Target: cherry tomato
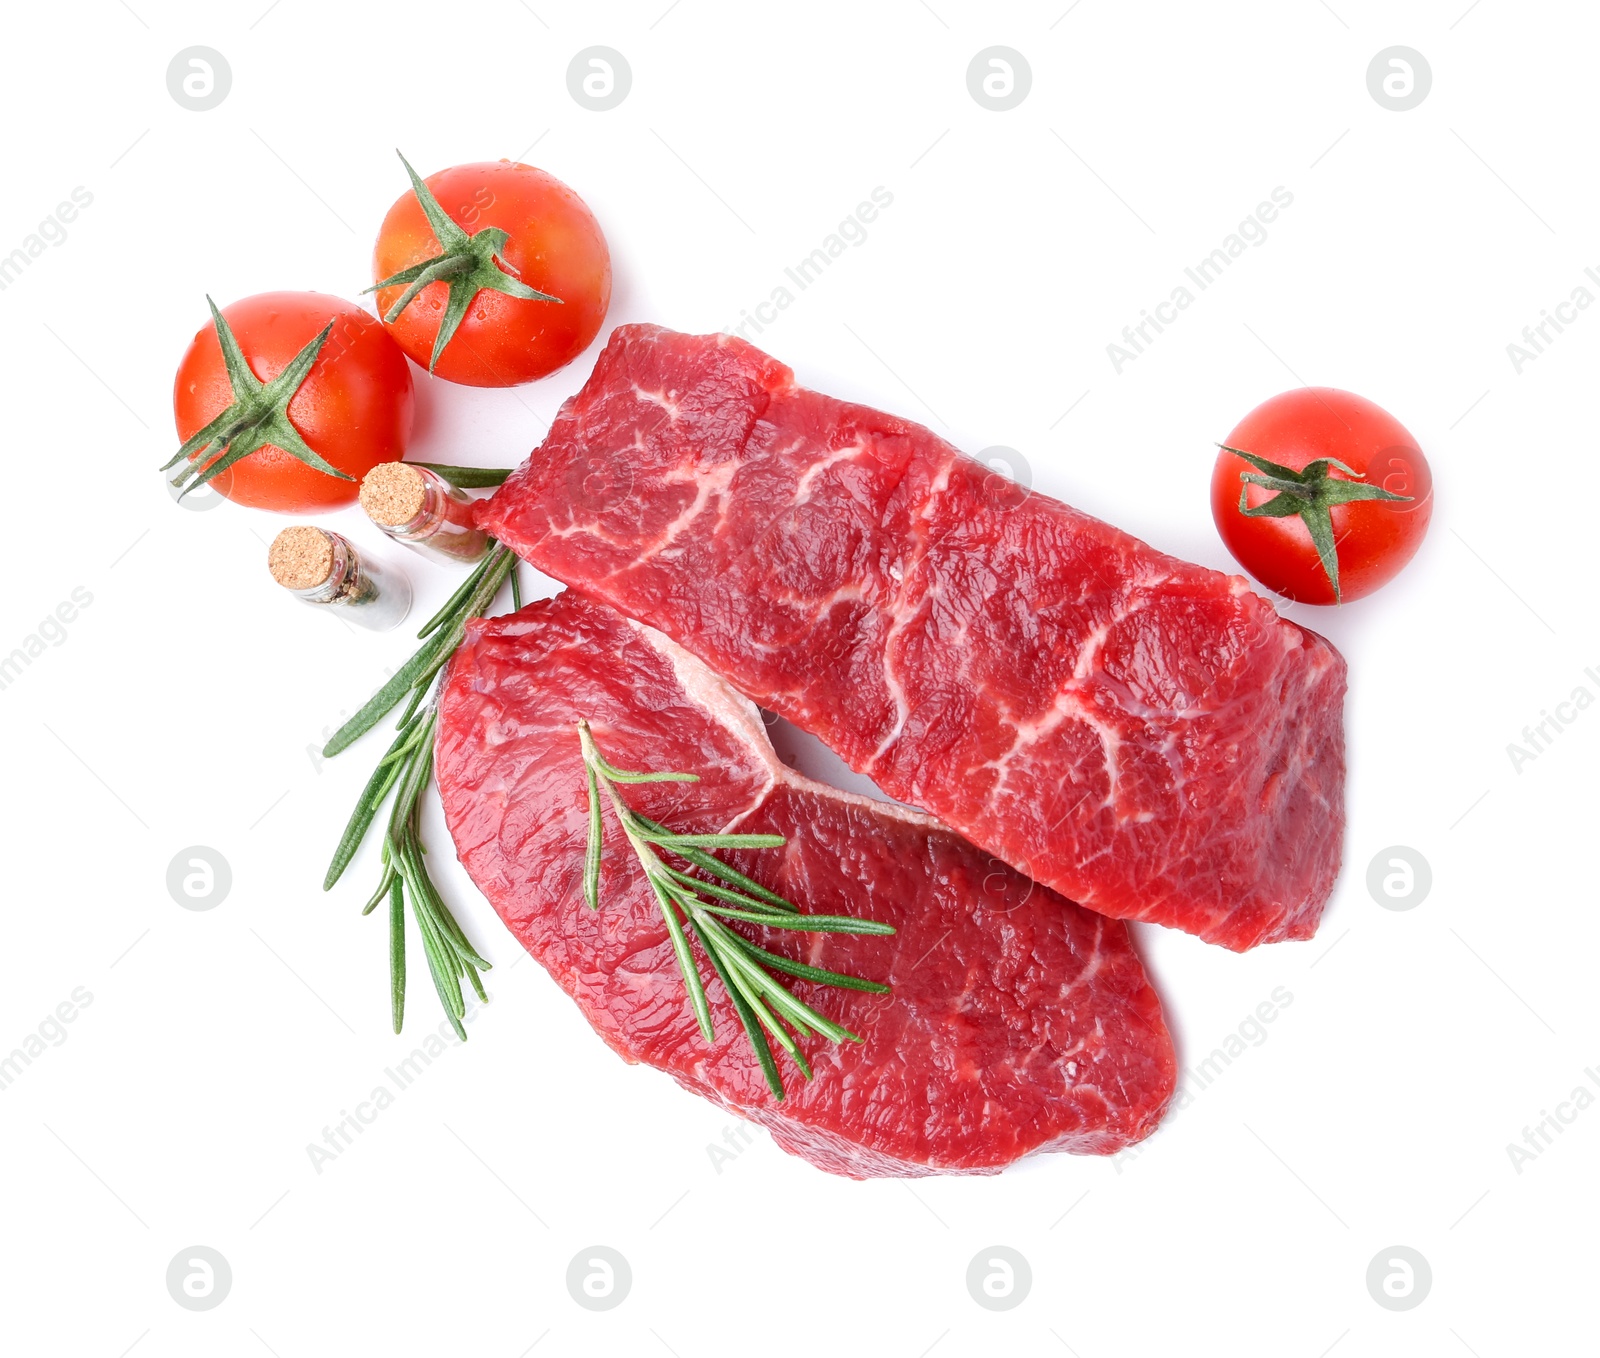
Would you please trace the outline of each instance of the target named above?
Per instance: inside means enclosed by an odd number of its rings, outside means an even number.
[[[1304,388],[1272,397],[1251,411],[1230,434],[1214,466],[1211,489],[1212,514],[1223,541],[1244,569],[1271,590],[1303,603],[1332,604],[1362,598],[1389,581],[1413,557],[1426,533],[1432,510],[1432,479],[1429,465],[1411,434],[1385,410],[1359,396],[1332,388]]]
[[[479,386],[511,386],[546,375],[569,363],[595,339],[609,306],[611,283],[610,255],[597,221],[579,196],[551,175],[528,165],[501,161],[459,165],[419,180],[412,171],[414,187],[394,203],[382,223],[372,262],[380,312],[393,337],[414,361],[450,381]],[[452,272],[439,274],[396,312],[420,265],[443,260]],[[448,219],[442,233],[428,215],[435,204]]]
[[[280,434],[285,443],[298,437],[311,454],[352,479],[342,479],[307,463],[303,453],[267,442],[215,476],[210,485],[235,503],[289,513],[302,513],[355,501],[363,474],[379,463],[401,459],[410,437],[414,407],[412,378],[406,359],[375,318],[355,304],[333,296],[308,292],[275,292],[251,296],[228,306],[220,312],[256,382],[270,385],[331,322],[331,328],[308,371],[277,412],[291,426]],[[185,443],[231,407],[241,410],[239,383],[229,377],[216,320],[197,332],[180,361],[174,384],[174,411],[178,434]],[[188,454],[195,468],[212,467],[227,453],[219,441]],[[263,412],[256,424],[236,436],[254,443],[271,430],[272,412]]]

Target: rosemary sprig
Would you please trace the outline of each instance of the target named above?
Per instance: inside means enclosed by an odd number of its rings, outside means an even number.
[[[512,470],[508,468],[484,468],[422,462],[413,464],[431,470],[455,487],[465,489],[498,487],[508,478]]]
[[[435,616],[423,625],[417,636],[427,641],[365,705],[328,740],[323,752],[325,758],[338,754],[375,725],[411,691],[424,687],[447,662],[461,642],[468,619],[483,615],[516,563],[515,554],[499,543],[494,545]]]
[[[657,900],[703,1039],[713,1041],[714,1031],[704,985],[686,935],[692,930],[731,1000],[775,1098],[783,1101],[784,1089],[769,1039],[775,1040],[809,1080],[813,1072],[795,1039],[819,1034],[836,1043],[861,1040],[858,1035],[826,1018],[794,995],[771,970],[825,985],[873,993],[888,993],[887,985],[801,963],[763,949],[729,926],[727,920],[799,932],[893,935],[892,925],[847,916],[810,914],[716,858],[710,850],[780,847],[785,837],[773,834],[678,834],[630,809],[617,791],[617,784],[700,781],[696,774],[677,772],[633,772],[614,767],[599,753],[587,721],[578,721],[587,784],[589,823],[582,892],[590,909],[599,909],[602,838],[602,788]],[[674,868],[657,851],[665,850],[708,875],[697,877]]]
[[[487,998],[478,974],[491,966],[473,948],[434,885],[424,863],[426,851],[420,832],[420,802],[432,776],[440,671],[460,644],[468,619],[485,614],[509,573],[515,601],[520,602],[513,552],[497,543],[419,634],[425,643],[401,668],[326,744],[323,754],[330,757],[347,748],[404,700],[394,739],[365,786],[336,849],[322,885],[328,891],[339,880],[391,793],[393,801],[382,837],[380,883],[362,911],[366,915],[387,898],[389,906],[392,1028],[399,1034],[403,1025],[406,975],[404,919],[406,901],[410,902],[436,991],[457,1034],[465,1041],[463,976],[481,1001]]]

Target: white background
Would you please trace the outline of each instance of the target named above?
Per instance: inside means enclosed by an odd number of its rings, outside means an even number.
[[[1505,747],[1597,667],[1591,493],[1600,311],[1589,311],[1518,375],[1505,346],[1600,266],[1592,137],[1600,27],[1582,5],[1289,0],[1249,5],[730,3],[218,4],[112,1],[8,8],[1,101],[7,142],[0,254],[19,244],[79,184],[94,202],[0,297],[8,472],[0,653],[82,585],[94,602],[0,697],[8,874],[0,977],[0,1053],[17,1044],[80,985],[94,1000],[1,1096],[0,1348],[19,1355],[656,1354],[1273,1354],[1522,1355],[1591,1345],[1598,1110],[1587,1110],[1519,1174],[1505,1149],[1597,1068],[1593,708],[1518,774]],[[712,331],[738,322],[877,185],[895,196],[869,233],[759,339],[812,385],[918,418],[965,449],[1021,449],[1036,485],[1180,555],[1226,569],[1206,503],[1212,447],[1255,402],[1302,381],[1353,388],[1394,411],[1432,457],[1438,500],[1428,543],[1395,585],[1339,612],[1294,609],[1350,659],[1348,863],[1316,939],[1236,956],[1170,932],[1139,931],[1187,1066],[1195,1065],[1280,985],[1293,1004],[1134,1159],[1037,1158],[994,1178],[851,1184],[779,1153],[761,1133],[718,1173],[707,1150],[732,1124],[714,1108],[610,1054],[474,894],[433,815],[434,870],[494,968],[491,1004],[455,1046],[320,1175],[306,1152],[437,1019],[417,952],[406,1040],[387,1032],[384,923],[357,913],[377,864],[366,855],[331,897],[318,890],[325,861],[376,752],[367,744],[322,768],[308,752],[410,649],[409,633],[360,636],[277,595],[263,568],[273,515],[175,509],[154,469],[172,450],[171,373],[213,297],[298,287],[356,296],[379,218],[404,186],[396,145],[425,173],[459,161],[524,156],[577,188],[608,232],[617,276],[611,319]],[[524,457],[595,352],[550,379],[508,392],[454,388],[419,375],[418,457],[506,466]],[[1281,184],[1295,200],[1247,254],[1119,376],[1104,349]],[[567,1262],[593,1243],[622,1251],[635,1280],[621,1307],[595,1315],[567,1295]],[[588,112],[567,93],[567,61],[593,43],[624,53],[634,88],[614,112]],[[1028,1258],[1033,1292],[1009,1313],[981,1310],[963,1282],[974,1254],[1003,1243]],[[222,1306],[192,1314],[167,1295],[167,1262],[196,1243],[222,1252],[235,1280]],[[232,893],[211,912],[179,910],[164,885],[173,855],[198,843],[227,857]],[[1434,1273],[1427,1301],[1398,1315],[1368,1296],[1368,1261],[1396,1243],[1422,1251]],[[1380,910],[1364,884],[1368,862],[1396,843],[1426,856],[1435,882],[1419,909]],[[1033,90],[1012,112],[981,109],[966,89],[967,62],[994,43],[1025,54]],[[1419,108],[1395,114],[1368,95],[1367,63],[1395,43],[1424,53],[1434,85]],[[168,96],[167,63],[195,43],[224,53],[234,84],[220,107],[197,114]],[[453,575],[409,557],[424,617]],[[346,513],[324,518],[368,546],[374,535]]]

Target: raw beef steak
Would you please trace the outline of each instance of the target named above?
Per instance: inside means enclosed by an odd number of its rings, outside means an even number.
[[[462,862],[516,937],[576,1001],[602,1038],[626,1059],[660,1067],[690,1089],[768,1128],[777,1144],[826,1170],[856,1177],[994,1171],[1035,1150],[1111,1153],[1153,1131],[1174,1089],[1175,1061],[1160,1005],[1122,923],[1086,912],[1017,874],[922,815],[805,780],[776,760],[757,710],[667,638],[571,592],[473,628],[451,664],[438,724],[437,771],[448,823]],[[816,1076],[809,1082],[778,1052],[788,1098],[775,1102],[723,987],[700,956],[717,1037],[708,1046],[698,1030],[664,924],[638,864],[607,807],[599,911],[590,911],[580,894],[587,825],[584,774],[575,722],[586,716],[602,753],[620,767],[698,772],[702,782],[624,787],[634,808],[683,832],[778,832],[788,837],[784,848],[724,855],[743,871],[808,911],[870,917],[896,926],[892,937],[755,932],[767,949],[893,986],[884,996],[793,982],[796,995],[861,1036],[862,1043],[805,1042]]]
[[[1339,867],[1343,827],[1343,660],[1325,640],[1281,618],[1240,579],[1179,561],[1040,493],[1030,495],[913,423],[797,387],[789,369],[736,337],[690,337],[649,325],[617,328],[585,387],[564,406],[544,444],[480,511],[480,523],[543,571],[669,634],[751,698],[813,733],[892,796],[923,808],[1022,872],[1102,914],[1172,925],[1234,949],[1312,934]]]

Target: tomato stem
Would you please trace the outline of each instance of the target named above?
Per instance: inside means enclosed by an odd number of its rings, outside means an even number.
[[[562,299],[543,293],[520,281],[500,255],[510,236],[501,227],[486,227],[470,236],[447,214],[431,191],[398,150],[417,198],[441,248],[441,253],[375,283],[366,292],[406,284],[405,292],[384,312],[383,321],[391,325],[423,289],[435,282],[448,282],[448,299],[435,339],[428,366],[430,373],[455,334],[473,299],[485,288],[518,298],[561,304]]]
[[[1240,473],[1241,491],[1238,509],[1246,517],[1299,517],[1307,528],[1323,568],[1333,588],[1336,602],[1342,602],[1336,544],[1331,518],[1331,506],[1370,500],[1409,501],[1412,497],[1396,494],[1361,480],[1362,474],[1335,458],[1315,459],[1299,471],[1221,443],[1217,447],[1248,462],[1257,471]],[[1259,506],[1248,505],[1248,488],[1253,484],[1276,492]],[[1331,478],[1329,469],[1336,469],[1352,479]]]
[[[344,480],[354,479],[323,459],[304,440],[287,416],[287,407],[307,377],[334,326],[332,321],[300,350],[276,378],[264,383],[251,369],[227,321],[208,294],[208,300],[233,397],[230,405],[185,442],[161,469],[164,473],[186,459],[191,463],[171,483],[181,489],[180,500],[197,487],[207,483],[265,445],[278,447],[319,472]],[[204,458],[210,449],[218,450],[209,463]]]

